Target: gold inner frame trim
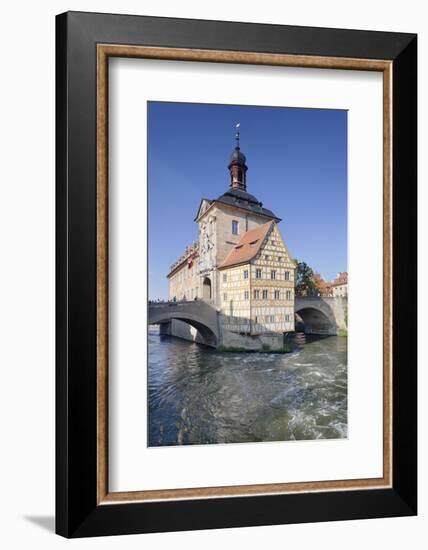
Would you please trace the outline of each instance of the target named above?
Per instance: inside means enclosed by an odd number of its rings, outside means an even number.
[[[392,387],[392,61],[331,57],[175,48],[97,44],[97,258],[97,503],[103,506],[111,503],[231,497],[275,494],[384,488],[392,486],[392,422],[393,418]],[[109,57],[127,57],[153,59],[302,67],[351,70],[376,71],[383,73],[383,476],[378,478],[263,484],[232,486],[120,492],[109,492],[108,483],[108,61]]]

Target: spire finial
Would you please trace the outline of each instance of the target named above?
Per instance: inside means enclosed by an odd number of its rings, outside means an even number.
[[[238,122],[235,127],[236,129],[235,137],[236,141],[236,149],[240,149],[240,134],[239,130],[240,126],[240,122]]]
[[[228,167],[230,174],[231,179],[230,186],[234,189],[246,190],[246,171],[247,173],[246,159],[245,155],[241,152],[240,147],[240,134],[239,130],[240,126],[240,121],[235,126],[235,135],[236,145],[234,150],[231,155],[230,160]]]

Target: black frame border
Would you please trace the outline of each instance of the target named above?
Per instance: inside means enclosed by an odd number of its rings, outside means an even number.
[[[413,34],[302,27],[74,12],[56,16],[56,533],[66,537],[76,537],[341,520],[415,515],[417,511],[417,297],[415,290],[417,278],[417,36]],[[196,499],[192,500],[97,505],[96,274],[96,43],[154,46],[385,60],[393,61],[393,290],[393,488],[350,490],[258,496]]]

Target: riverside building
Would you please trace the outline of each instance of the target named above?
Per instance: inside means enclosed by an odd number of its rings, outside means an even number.
[[[171,267],[169,275],[169,300],[204,300],[220,311],[223,329],[236,333],[251,335],[289,332],[294,330],[294,309],[295,261],[291,258],[279,229],[280,218],[267,208],[253,195],[247,192],[247,169],[246,158],[240,148],[239,133],[236,133],[236,147],[232,152],[228,166],[230,181],[228,190],[216,199],[202,198],[194,221],[198,227],[198,239],[188,247]]]

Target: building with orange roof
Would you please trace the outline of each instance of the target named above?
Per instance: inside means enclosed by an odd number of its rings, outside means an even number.
[[[331,289],[333,297],[348,297],[348,272],[339,272],[334,280],[330,284]]]
[[[237,332],[255,334],[270,332],[288,332],[294,330],[294,276],[295,262],[291,259],[276,222],[273,220],[245,233],[234,248],[229,253],[219,267],[221,288],[220,307],[223,317],[224,328]]]
[[[288,251],[278,227],[281,219],[268,209],[253,195],[247,192],[247,167],[245,155],[241,152],[238,133],[236,133],[236,144],[228,165],[230,180],[229,190],[216,199],[202,199],[194,221],[198,224],[199,239],[189,247],[171,267],[169,274],[169,298],[175,300],[203,299],[213,304],[221,313],[223,328],[235,332],[252,335],[273,332],[280,333],[294,331],[294,307],[295,263]]]

